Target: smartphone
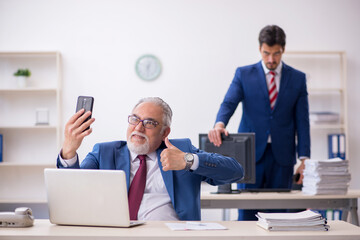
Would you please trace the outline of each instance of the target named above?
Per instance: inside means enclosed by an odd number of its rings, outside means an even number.
[[[76,112],[77,112],[82,109],[86,109],[85,110],[83,114],[88,111],[92,111],[93,110],[94,98],[90,96],[79,96],[77,102]],[[84,122],[88,121],[92,116],[90,115]],[[90,127],[89,127],[83,131],[90,129]]]

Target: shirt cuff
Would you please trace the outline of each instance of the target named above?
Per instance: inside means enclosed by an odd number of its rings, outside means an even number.
[[[224,122],[220,121],[219,121],[215,123],[214,126],[215,128],[216,124],[220,123],[224,125],[224,129],[226,127]]]
[[[60,151],[58,158],[59,156],[60,163],[61,163],[63,167],[71,167],[75,165],[77,160],[77,156],[76,154],[73,158],[69,159],[66,159],[66,160],[61,157],[61,153]]]
[[[194,160],[193,164],[190,169],[191,170],[196,170],[199,166],[199,158],[197,154],[193,154],[194,158]]]

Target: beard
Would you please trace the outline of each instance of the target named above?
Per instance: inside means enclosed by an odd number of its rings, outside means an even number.
[[[277,68],[278,64],[275,62],[269,62],[265,64],[267,68],[271,71],[273,71]]]
[[[127,140],[127,144],[130,151],[131,151],[138,155],[143,155],[147,154],[150,148],[149,141],[148,137],[144,134],[137,131],[135,131],[131,133]],[[137,143],[133,143],[131,140],[131,139],[133,135],[137,135],[141,136],[145,138],[145,143],[141,144]]]

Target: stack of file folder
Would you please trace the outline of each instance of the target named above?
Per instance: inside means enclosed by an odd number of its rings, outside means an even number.
[[[348,188],[351,177],[348,168],[348,160],[343,160],[339,158],[333,158],[335,159],[321,160],[317,160],[309,159],[305,161],[305,165],[303,183],[302,191],[304,194],[313,195],[327,194],[336,195],[343,195],[347,193]]]
[[[258,212],[256,216],[258,217],[257,225],[269,231],[328,231],[330,227],[327,223],[325,219],[318,213],[314,212],[310,210],[294,213],[266,213]]]

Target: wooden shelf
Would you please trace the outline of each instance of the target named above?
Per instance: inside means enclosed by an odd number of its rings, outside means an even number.
[[[343,89],[339,88],[322,88],[324,89],[316,88],[309,88],[308,91],[309,94],[314,95],[332,94],[339,94],[339,95],[343,93]]]
[[[61,75],[61,56],[59,52],[55,51],[17,51],[11,52],[8,51],[4,52],[0,52],[0,132],[3,136],[3,162],[0,163],[0,196],[7,199],[0,199],[1,201],[12,202],[35,202],[33,201],[45,202],[42,198],[46,197],[43,168],[56,168],[56,156],[59,150],[62,142],[62,115],[61,88],[62,84]],[[13,73],[20,68],[28,68],[31,72],[31,76],[28,80],[27,87],[22,88],[18,87],[17,80]],[[35,125],[39,109],[47,109],[48,113],[48,121],[49,125]]]
[[[0,93],[7,93],[5,92],[14,93],[20,92],[18,93],[27,92],[52,92],[56,93],[57,91],[57,89],[55,88],[40,88],[29,87],[25,88],[5,88],[1,89],[0,87]]]
[[[286,51],[285,54],[288,55],[338,55],[340,56],[344,54],[346,52],[340,51]]]
[[[27,130],[34,129],[52,129],[56,130],[57,128],[57,126],[47,125],[41,125],[25,126],[11,126],[7,125],[9,126],[0,126],[0,129],[11,129],[9,130],[14,129],[14,130],[21,129],[29,129]]]
[[[0,163],[0,167],[31,167],[52,168],[56,168],[55,159],[56,155],[54,158],[54,162],[53,164],[43,163],[39,163],[33,162],[29,163],[17,162],[2,162]]]
[[[311,157],[317,159],[328,159],[328,135],[333,134],[345,134],[345,143],[347,158],[349,153],[348,134],[347,101],[346,66],[346,53],[342,51],[286,51],[283,57],[285,63],[305,73],[307,80],[309,107],[309,112],[326,112],[339,114],[339,122],[310,123],[311,135]]]
[[[324,129],[322,130],[327,129],[345,129],[345,125],[343,124],[317,124],[311,123],[311,130],[313,130],[320,129],[318,130]]]
[[[28,56],[32,57],[47,56],[51,57],[58,54],[58,52],[56,51],[10,51],[12,52],[8,51],[10,52],[0,52],[0,57],[4,57],[8,58],[9,57],[28,57]]]
[[[13,204],[20,203],[37,204],[47,204],[47,199],[12,199],[0,198],[0,204]]]

